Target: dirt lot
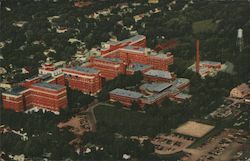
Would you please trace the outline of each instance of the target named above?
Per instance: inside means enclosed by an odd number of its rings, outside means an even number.
[[[215,127],[211,125],[210,125],[197,122],[193,121],[189,121],[187,122],[176,129],[175,132],[186,135],[196,137],[198,138],[202,137],[212,130]]]
[[[80,136],[84,134],[84,132],[89,131],[92,129],[90,128],[88,119],[86,115],[78,115],[73,117],[68,121],[63,123],[64,122],[62,122],[57,125],[59,129],[60,128],[69,128],[69,130],[77,136]]]

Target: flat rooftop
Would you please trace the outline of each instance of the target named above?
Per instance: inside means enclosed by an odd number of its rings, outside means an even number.
[[[132,42],[137,42],[145,38],[145,36],[143,35],[136,35],[132,37],[124,40],[120,41],[122,43],[131,42],[134,43]]]
[[[52,84],[44,82],[40,82],[40,83],[33,84],[32,86],[40,87],[48,89],[57,91],[62,89],[66,87],[61,85],[56,84]]]
[[[202,123],[201,123],[194,121],[188,121],[182,125],[175,130],[176,133],[183,134],[188,136],[197,137],[195,138],[200,138],[204,136],[214,128],[214,126]]]
[[[95,74],[99,73],[99,70],[93,68],[83,67],[78,66],[70,68],[65,68],[66,70],[77,71],[83,73],[88,73]]]
[[[128,67],[129,70],[136,71],[142,71],[143,70],[151,67],[151,65],[136,63],[131,63]]]
[[[180,91],[177,87],[172,85],[172,86],[166,89],[166,91],[170,92],[169,93],[169,94],[174,95],[179,93]]]
[[[169,91],[165,90],[165,91],[159,93],[155,93],[149,96],[145,96],[142,100],[144,103],[149,104],[155,103],[156,101],[163,98],[168,96],[169,95]]]
[[[38,79],[40,78],[36,75],[34,75],[30,77],[25,79],[26,81],[30,81],[34,79]]]
[[[128,39],[134,42],[144,39],[146,37],[143,35],[136,35]]]
[[[170,87],[171,86],[173,86],[169,83],[146,83],[142,85],[141,84],[140,89],[145,90],[147,90],[153,92],[160,92]]]
[[[203,65],[203,64],[206,65],[221,65],[221,62],[212,61],[206,60],[204,61],[200,61],[200,64]]]
[[[120,63],[122,62],[122,60],[118,58],[110,58],[102,57],[98,57],[94,59],[99,60],[101,60],[109,62]]]
[[[118,95],[122,96],[136,99],[141,98],[143,95],[140,93],[128,90],[117,88],[113,90],[109,93],[112,94]]]
[[[22,94],[20,93],[24,91],[28,89],[21,86],[16,86],[18,87],[13,87],[13,88],[2,93],[13,95],[16,96],[18,96]]]
[[[107,41],[106,43],[110,45],[117,45],[121,43],[118,41]],[[104,42],[103,44],[105,44]]]
[[[168,79],[172,79],[171,73],[167,71],[159,70],[152,70],[154,69],[150,70],[143,74],[150,76],[161,78]]]
[[[177,87],[181,85],[185,85],[190,83],[190,80],[185,78],[176,78],[176,80],[172,82],[172,85]]]
[[[106,44],[113,45],[113,46],[127,43],[129,44],[127,45],[135,43],[146,38],[144,35],[136,35],[132,37],[130,37],[130,38],[119,41],[111,41],[103,42],[102,45],[102,50],[105,50],[108,49],[103,46]]]
[[[153,56],[164,59],[164,58],[168,58],[172,56],[171,54],[165,54],[154,52],[153,53],[152,51],[151,56]]]
[[[128,45],[129,46],[126,46],[122,48],[121,49],[129,51],[134,52],[134,54],[147,54],[148,56],[160,58],[165,59],[170,57],[172,56],[174,56],[170,53],[165,54],[159,53],[149,48],[140,47]]]
[[[211,71],[210,69],[211,69],[209,66],[213,67],[222,66],[224,65],[220,62],[206,60],[204,61],[200,61],[200,65],[198,66],[200,66],[199,70],[199,74],[202,75],[207,75],[212,72]],[[188,67],[188,69],[189,69],[195,72],[196,72],[196,67],[195,63]],[[215,71],[219,71],[223,69],[221,68],[219,69],[215,69]]]
[[[176,95],[175,98],[180,99],[184,99],[182,100],[188,99],[192,97],[192,95],[183,93],[180,93]]]
[[[122,48],[123,49],[128,50],[139,53],[143,53],[147,50],[145,48],[132,46],[129,45]]]
[[[45,74],[44,74],[40,76],[39,77],[43,80],[47,80],[51,78],[53,76],[49,73]]]

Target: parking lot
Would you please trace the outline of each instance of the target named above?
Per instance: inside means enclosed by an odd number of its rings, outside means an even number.
[[[234,101],[226,99],[224,103],[225,104],[222,104],[219,108],[208,115],[207,117],[211,117],[213,119],[217,119],[217,120],[229,118],[227,117],[234,117],[239,115],[241,111],[240,109],[240,105],[238,101]]]
[[[194,142],[195,140],[194,138],[181,135],[175,134],[166,135],[162,134],[157,136],[151,141],[155,146],[155,153],[157,154],[164,155],[173,154],[181,151],[186,148]]]
[[[208,140],[206,143],[199,147],[195,149],[187,149],[183,150],[188,154],[186,156],[182,158],[182,160],[191,161],[228,161],[232,158],[237,158],[237,152],[241,150],[243,146],[249,142],[250,137],[249,133],[242,130],[232,129],[226,129],[218,135]]]

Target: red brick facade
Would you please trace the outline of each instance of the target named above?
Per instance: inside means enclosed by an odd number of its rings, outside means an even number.
[[[31,94],[31,106],[39,107],[40,108],[44,108],[53,111],[60,111],[60,109],[65,108],[66,108],[68,103],[67,100],[66,87],[64,86],[63,85],[60,89],[56,90],[48,88],[46,88],[38,86],[35,84],[30,88]]]
[[[90,63],[86,66],[88,67],[97,69],[101,71],[101,75],[100,76],[106,79],[111,79],[115,78],[119,74],[125,74],[129,73],[130,74],[134,72],[126,72],[131,63],[137,63],[151,66],[151,68],[161,70],[168,70],[169,65],[173,64],[173,55],[170,53],[164,54],[160,54],[150,49],[146,48],[146,37],[142,35],[138,35],[136,36],[122,41],[112,42],[107,42],[101,50],[102,57],[94,57],[90,58]],[[140,70],[144,72],[148,70]]]
[[[24,106],[23,99],[22,95],[17,96],[8,94],[2,94],[3,106],[3,107],[7,109],[11,109],[17,112],[20,112],[24,110]]]
[[[102,85],[102,81],[100,76],[100,72],[101,71],[90,68],[82,67],[77,67],[73,68],[64,68],[63,71],[66,83],[71,89],[74,89],[82,91],[83,93],[90,94],[94,94],[98,93],[101,89]]]
[[[98,58],[92,57],[90,60],[90,64],[87,66],[93,68],[100,70],[101,73],[100,74],[101,77],[107,79],[112,79],[118,76],[118,74],[125,74],[126,72],[126,67],[124,63],[119,59],[115,58]]]
[[[146,37],[142,35],[137,35],[137,36],[127,39],[126,39],[122,41],[112,42],[108,42],[106,43],[104,48],[101,49],[101,54],[104,55],[111,52],[116,51],[116,50],[124,47],[129,45],[134,46],[146,47]]]
[[[27,110],[33,107],[43,108],[49,110],[58,112],[60,109],[65,108],[67,107],[68,101],[67,103],[66,87],[64,86],[46,83],[47,82],[43,82],[41,83],[37,83],[30,86],[30,88],[22,90],[23,91],[17,92],[18,91],[7,92],[2,94],[3,104],[4,108],[8,109],[12,109],[17,112],[21,112],[22,111]]]
[[[17,111],[22,111],[34,106],[47,109],[54,111],[58,111],[62,108],[66,108],[67,104],[66,90],[65,87],[56,90],[52,90],[48,88],[55,88],[44,85],[44,87],[37,87],[37,83],[43,82],[52,85],[50,86],[66,85],[73,89],[79,90],[86,94],[95,95],[102,89],[102,79],[112,79],[116,77],[120,74],[132,74],[136,71],[147,72],[152,69],[167,71],[169,65],[173,63],[173,55],[169,53],[165,54],[160,54],[150,49],[146,48],[146,37],[142,35],[138,35],[122,41],[112,42],[107,42],[101,50],[101,56],[97,57],[91,57],[88,65],[84,67],[60,68],[55,67],[48,59],[39,70],[39,76],[28,79],[19,84],[28,89],[24,91],[10,94],[3,94],[3,103],[5,108],[11,108]],[[125,104],[130,105],[133,101],[137,101],[140,99],[136,99],[127,97],[122,97],[114,94],[110,94],[111,99],[118,99]]]
[[[114,90],[109,93],[110,99],[112,101],[117,101],[121,103],[127,107],[130,107],[132,104],[134,102],[140,105],[141,104],[141,100],[142,94],[135,92],[127,90],[121,89],[116,89]]]

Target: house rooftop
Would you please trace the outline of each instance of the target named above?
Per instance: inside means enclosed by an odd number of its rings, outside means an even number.
[[[111,94],[120,95],[121,96],[128,97],[136,99],[142,98],[140,97],[144,96],[140,93],[128,90],[117,88],[113,90],[109,93]]]
[[[245,83],[243,83],[232,89],[233,90],[237,90],[242,93],[242,94],[246,96],[249,95],[250,95],[250,90],[249,86]]]
[[[0,67],[0,75],[3,74],[7,73],[6,69],[2,67]]]
[[[65,88],[64,86],[56,84],[52,84],[44,82],[40,82],[40,83],[33,84],[32,86],[40,87],[45,88],[52,90],[53,90],[57,91],[62,89]]]
[[[152,70],[154,69],[150,70],[143,74],[150,76],[161,78],[168,79],[172,79],[171,73],[167,71],[159,70]]]

